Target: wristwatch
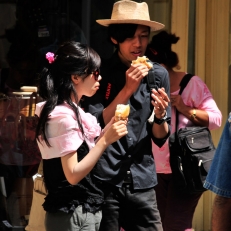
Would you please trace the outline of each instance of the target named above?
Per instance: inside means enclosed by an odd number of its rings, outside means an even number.
[[[153,122],[159,125],[163,124],[167,119],[167,111],[162,119],[158,119],[154,114],[154,121]]]

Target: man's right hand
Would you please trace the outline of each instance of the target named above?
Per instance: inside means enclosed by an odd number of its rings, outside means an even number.
[[[136,92],[139,86],[141,81],[148,73],[148,69],[145,65],[139,64],[135,64],[130,66],[130,67],[126,72],[126,81],[125,85],[122,90],[121,90],[110,104],[103,110],[103,114],[104,122],[105,124],[109,123],[111,119],[114,115],[115,114],[116,106],[119,104],[127,104],[130,98],[134,92]]]
[[[126,72],[126,82],[124,88],[132,94],[137,90],[139,86],[142,79],[146,76],[147,76],[149,70],[148,69],[145,65],[141,64],[134,64],[130,66],[130,67]]]

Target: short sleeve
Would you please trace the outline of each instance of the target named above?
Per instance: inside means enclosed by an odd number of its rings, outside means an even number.
[[[90,149],[95,145],[94,139],[101,133],[101,129],[95,117],[89,113],[85,113],[79,106],[78,108],[81,119],[82,126],[84,133],[83,137],[82,131],[79,127],[75,114],[68,104],[64,103],[64,104],[56,106],[53,111],[49,114],[49,118],[46,124],[46,136],[49,143],[52,147],[48,147],[44,141],[39,137],[41,142],[37,142],[41,152],[43,159],[48,159],[60,157],[64,156],[68,154],[77,150],[83,142],[85,140],[88,145]],[[36,114],[40,118],[40,114],[46,102],[36,104]]]
[[[51,146],[52,147],[47,146],[44,141],[38,142],[39,147],[43,158],[46,159],[61,157],[66,155],[77,150],[78,148],[82,143],[84,139],[80,130],[77,125],[77,121],[72,117],[74,116],[67,114],[63,113],[59,115],[51,115],[51,117],[47,124],[47,134],[48,141]]]

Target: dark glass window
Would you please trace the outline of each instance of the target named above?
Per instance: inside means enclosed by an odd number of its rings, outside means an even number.
[[[40,154],[34,139],[36,123],[36,118],[34,115],[35,104],[40,98],[36,98],[34,92],[31,96],[25,93],[22,97],[20,93],[12,94],[12,92],[21,92],[21,86],[37,86],[37,75],[44,61],[46,52],[54,52],[60,44],[67,40],[72,40],[86,43],[96,50],[102,58],[108,58],[113,52],[114,48],[107,38],[107,28],[96,23],[96,19],[110,19],[113,6],[115,0],[38,0],[34,1],[30,0],[0,0],[0,230],[11,230],[11,228],[7,228],[7,224],[18,227],[17,230],[23,230],[27,224],[31,207],[35,177],[41,158]],[[149,9],[151,20],[157,21],[166,25],[166,30],[170,30],[172,0],[148,0]],[[6,225],[2,224],[4,219]]]

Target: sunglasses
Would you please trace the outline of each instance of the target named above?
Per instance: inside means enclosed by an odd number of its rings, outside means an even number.
[[[96,70],[92,72],[92,73],[94,77],[95,81],[99,81],[98,80],[100,73],[99,69]]]

